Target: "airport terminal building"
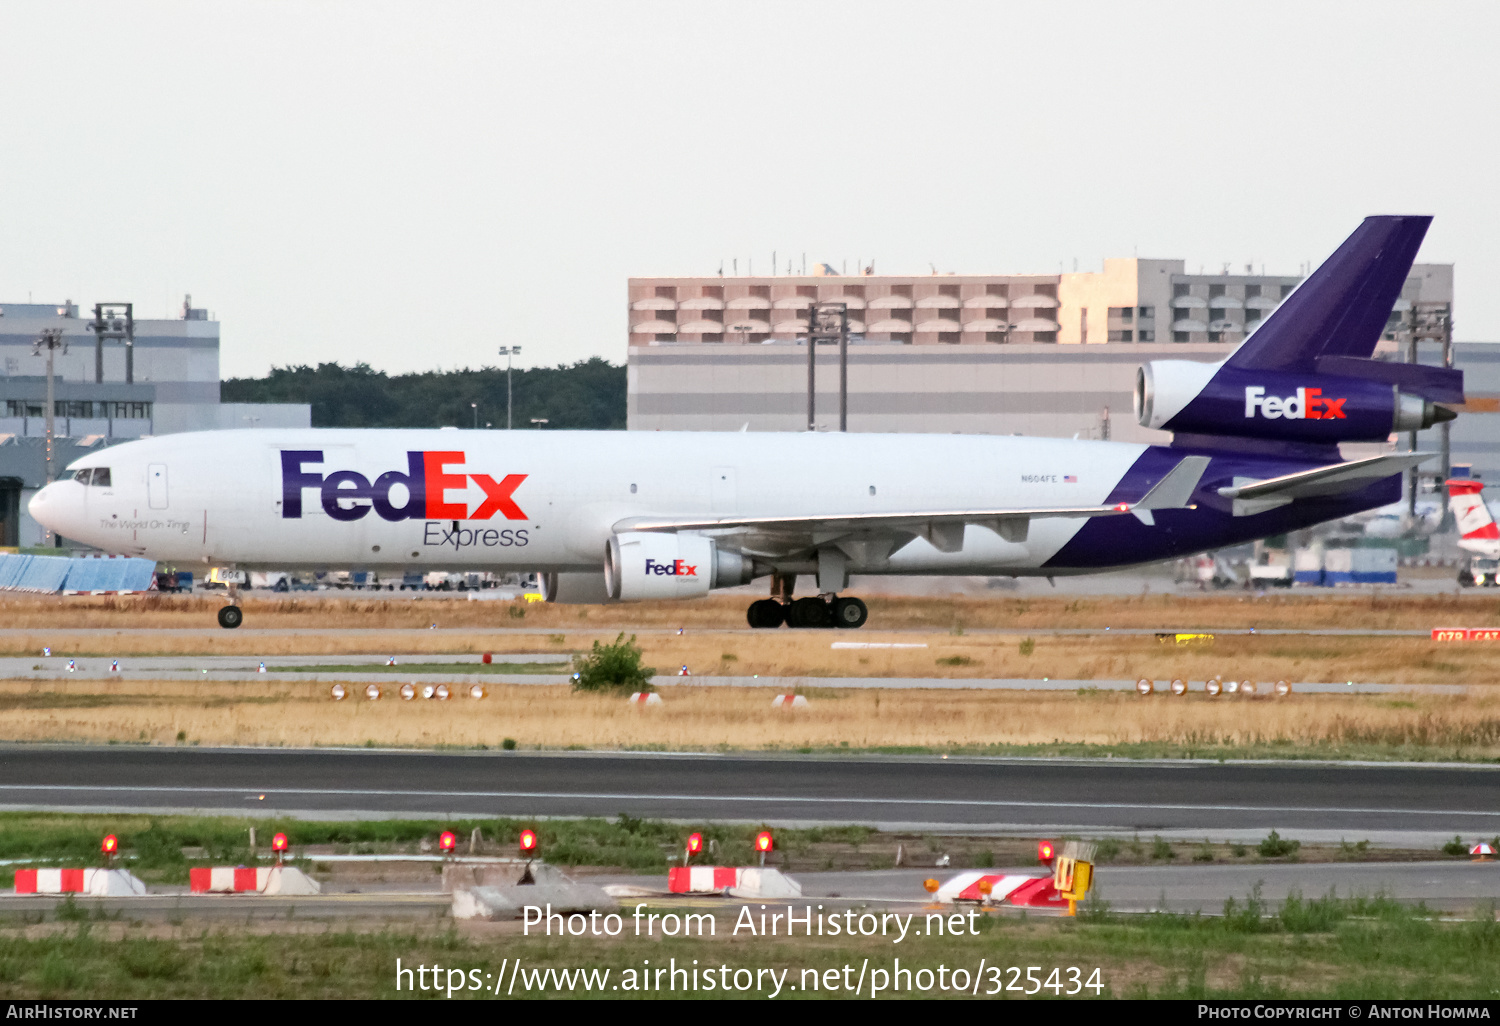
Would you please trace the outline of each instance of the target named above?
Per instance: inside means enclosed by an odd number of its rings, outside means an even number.
[[[633,430],[721,430],[790,431],[807,430],[807,317],[811,303],[846,303],[849,337],[849,430],[1079,437],[1162,443],[1168,435],[1138,426],[1132,407],[1136,368],[1157,359],[1219,360],[1248,335],[1297,285],[1301,277],[1247,273],[1188,274],[1182,260],[1106,259],[1102,271],[1043,275],[844,276],[833,273],[764,277],[633,278],[628,281],[628,427]],[[1468,374],[1468,410],[1452,427],[1453,461],[1470,463],[1488,480],[1500,476],[1500,345],[1456,344],[1454,363]],[[1453,265],[1417,264],[1412,270],[1376,355],[1403,360],[1414,337],[1422,363],[1440,361],[1442,336],[1452,327]],[[816,354],[816,423],[819,431],[838,428],[838,366],[836,346],[819,345]],[[1435,430],[1418,444],[1439,448]]]
[[[24,511],[29,496],[49,480],[46,453],[46,352],[36,345],[45,332],[55,331],[66,349],[54,349],[53,475],[84,453],[111,444],[147,436],[195,430],[310,426],[310,407],[303,404],[225,404],[220,402],[220,323],[188,300],[177,319],[96,318],[95,312],[68,301],[58,304],[0,303],[0,548],[43,544],[43,531]]]

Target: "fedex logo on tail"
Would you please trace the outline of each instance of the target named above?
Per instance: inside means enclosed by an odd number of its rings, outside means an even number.
[[[509,520],[527,520],[526,515],[512,497],[527,475],[514,473],[497,482],[491,475],[454,471],[466,462],[463,451],[408,451],[406,470],[390,470],[371,479],[353,470],[339,470],[326,474],[315,468],[325,460],[322,450],[284,450],[280,453],[282,476],[282,518],[302,518],[304,489],[317,489],[323,511],[334,520],[357,521],[373,510],[383,520],[490,520],[498,514]],[[449,501],[449,493],[467,491],[470,480],[481,489],[485,497],[471,512],[465,500]],[[404,491],[404,500],[394,490]]]
[[[1298,388],[1294,395],[1285,397],[1267,396],[1263,386],[1246,386],[1244,417],[1253,418],[1258,414],[1266,419],[1317,420],[1346,419],[1344,407],[1348,397],[1339,398],[1323,396],[1321,388]]]
[[[648,557],[645,561],[645,574],[650,575],[683,576],[697,576],[697,566],[686,564],[684,560],[678,559],[668,563],[662,563]]]

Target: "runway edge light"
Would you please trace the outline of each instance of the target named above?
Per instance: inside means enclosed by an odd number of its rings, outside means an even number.
[[[116,835],[111,833],[105,835],[101,844],[101,851],[105,856],[107,861],[112,861],[118,850],[118,840]]]
[[[1051,864],[1055,857],[1055,845],[1053,841],[1049,840],[1043,840],[1038,843],[1037,856],[1040,863],[1047,864]]]
[[[273,852],[275,852],[278,864],[280,864],[288,847],[288,839],[285,833],[278,832],[273,835],[271,845]]]
[[[450,854],[454,851],[456,844],[456,836],[451,830],[445,830],[440,834],[439,841],[439,848],[445,854]]]
[[[522,855],[529,857],[535,855],[538,845],[538,841],[536,833],[532,829],[528,828],[522,830],[519,836],[519,850]]]

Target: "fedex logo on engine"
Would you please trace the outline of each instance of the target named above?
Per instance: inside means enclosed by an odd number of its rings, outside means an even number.
[[[526,515],[511,496],[528,475],[511,473],[498,482],[488,474],[454,472],[466,462],[463,451],[408,451],[406,471],[390,470],[372,480],[357,471],[340,470],[325,474],[313,468],[325,461],[323,451],[283,450],[280,454],[282,477],[282,518],[302,518],[304,489],[317,489],[323,511],[334,520],[357,521],[373,510],[384,520],[488,520],[499,514],[508,520],[527,520]],[[467,491],[470,480],[482,490],[485,498],[471,511],[465,500],[449,501],[449,493]]]
[[[697,565],[689,565],[679,558],[669,563],[662,563],[648,557],[645,561],[645,574],[650,575],[683,576],[697,576]]]
[[[1245,418],[1254,418],[1258,413],[1266,419],[1347,419],[1343,407],[1348,397],[1338,398],[1323,396],[1321,388],[1297,388],[1295,395],[1286,397],[1266,396],[1264,387],[1245,387]]]

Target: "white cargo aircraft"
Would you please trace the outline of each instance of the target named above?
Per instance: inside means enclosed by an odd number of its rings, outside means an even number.
[[[474,570],[540,572],[548,601],[590,603],[691,597],[768,576],[771,595],[749,605],[748,620],[754,627],[860,627],[868,617],[864,602],[844,593],[850,574],[1054,575],[1083,573],[1171,558],[1296,529],[1391,503],[1400,495],[1400,473],[1427,455],[1401,454],[1344,462],[1338,442],[1379,439],[1454,416],[1434,402],[1462,402],[1461,373],[1369,359],[1429,222],[1426,217],[1370,217],[1249,339],[1219,364],[1156,360],[1137,377],[1140,422],[1176,433],[1170,446],[1037,438],[947,435],[376,430],[247,430],[181,434],[126,443],[82,458],[30,501],[31,515],[60,535],[107,550],[171,563],[258,569]],[[218,612],[221,626],[238,627],[242,611],[232,603]],[[815,582],[815,594],[793,598],[799,576]]]

